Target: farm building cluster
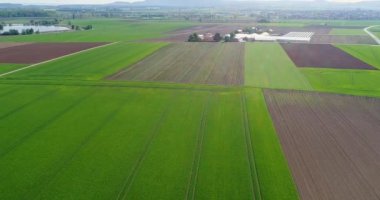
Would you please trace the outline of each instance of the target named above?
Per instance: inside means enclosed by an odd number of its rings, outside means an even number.
[[[199,35],[195,33],[189,37],[189,42],[218,42],[223,40],[227,42],[244,42],[263,41],[267,41],[290,42],[294,42],[309,43],[314,35],[314,32],[289,32],[286,34],[274,34],[272,28],[265,31],[259,28],[253,27],[252,28],[240,29],[235,31],[228,34],[224,34],[223,36],[218,33],[212,34],[214,33],[199,34]]]

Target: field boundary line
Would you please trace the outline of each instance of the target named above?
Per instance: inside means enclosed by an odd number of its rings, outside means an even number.
[[[28,133],[12,144],[2,152],[0,152],[0,158],[4,156],[10,152],[25,141],[31,137],[39,131],[47,127],[52,123],[58,119],[63,115],[76,106],[80,103],[84,101],[93,94],[96,92],[91,92],[78,99],[68,106],[61,111],[54,115],[48,120],[45,123],[38,126]]]
[[[150,147],[156,137],[159,133],[159,131],[163,122],[167,117],[168,114],[171,107],[172,106],[166,105],[156,124],[153,127],[149,136],[148,135],[148,140],[145,144],[139,157],[136,162],[133,166],[131,172],[126,178],[123,182],[122,187],[117,197],[116,198],[117,200],[122,199],[126,199],[127,195],[136,176],[150,149]]]
[[[241,91],[241,106],[243,117],[243,123],[246,145],[247,155],[250,169],[251,179],[252,189],[253,195],[253,199],[257,200],[261,200],[262,198],[261,190],[259,181],[258,176],[257,168],[255,160],[255,152],[252,143],[251,132],[251,128],[249,124],[249,116],[247,110],[247,104],[245,91]]]
[[[34,64],[21,68],[8,72],[1,74],[0,73],[0,78],[8,75],[11,74],[31,68],[44,64],[58,60],[75,55],[86,52],[97,49],[113,45],[118,43],[120,42],[113,42],[115,43],[111,43],[95,47],[91,48],[76,52],[59,57],[49,60]]]
[[[191,171],[190,178],[188,184],[187,190],[186,191],[186,195],[185,199],[195,199],[196,187],[198,178],[198,174],[200,165],[203,144],[205,133],[206,121],[205,119],[207,118],[210,105],[211,99],[212,94],[209,94],[209,96],[207,99],[206,103],[203,108],[202,116],[201,117],[201,121],[197,138],[197,144],[196,148],[194,152],[194,156]]]
[[[370,29],[376,27],[380,25],[373,25],[375,26],[371,26],[363,29],[372,39],[374,39],[377,44],[380,45],[380,39],[374,34],[370,31]]]

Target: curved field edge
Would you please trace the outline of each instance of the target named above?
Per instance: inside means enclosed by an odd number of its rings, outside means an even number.
[[[246,88],[244,91],[247,104],[248,120],[250,127],[250,132],[251,136],[255,162],[257,167],[257,174],[260,186],[260,190],[262,195],[262,199],[299,199],[296,186],[289,169],[288,164],[283,151],[273,123],[266,104],[264,95],[261,89],[256,89]]]
[[[84,52],[59,59],[46,63],[3,77],[6,79],[27,79],[50,80],[100,80],[107,76],[108,76],[139,61],[167,44],[165,43],[128,43],[120,42],[85,52]]]

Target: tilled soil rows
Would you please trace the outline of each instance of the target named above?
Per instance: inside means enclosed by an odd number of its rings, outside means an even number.
[[[99,46],[106,44],[107,43],[31,43],[33,44],[28,44],[20,46],[16,46],[0,49],[0,63],[5,63],[26,64],[33,64],[52,59],[77,52]]]
[[[379,199],[380,191],[380,99],[373,98],[304,92],[294,92],[274,90],[266,90],[265,95],[267,103],[281,141],[283,148],[302,199],[356,200],[361,199],[372,200]]]
[[[374,70],[377,69],[368,64],[333,46],[328,44],[303,44],[281,43],[282,46],[297,67],[306,67],[325,68],[348,69],[361,69]]]
[[[242,85],[244,82],[243,76],[244,64],[244,44],[236,43],[228,43],[224,44],[214,43],[178,43],[167,46],[131,67],[116,74],[110,77],[110,79],[117,80],[146,81],[168,82],[187,83],[201,84],[222,85]]]

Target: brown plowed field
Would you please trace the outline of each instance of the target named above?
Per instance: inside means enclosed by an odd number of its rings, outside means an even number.
[[[266,90],[265,95],[268,106],[273,119],[294,178],[302,199],[315,200],[325,199],[332,200],[379,200],[380,194],[380,99],[371,98],[302,92],[297,92]]]
[[[244,62],[244,44],[236,43],[178,43],[167,46],[131,67],[112,76],[110,79],[117,80],[146,81],[170,82],[185,83],[223,85],[242,85],[244,82],[243,78]]]
[[[348,69],[368,69],[375,70],[375,68],[366,63],[333,46],[328,44],[301,44],[281,43],[282,47],[284,48],[288,55],[292,60],[298,67],[308,67],[325,68]]]
[[[374,45],[377,43],[370,37],[365,35],[361,36],[347,36],[341,35],[343,36],[337,35],[314,35],[311,40],[311,43],[314,44],[367,44]]]
[[[2,49],[12,47],[20,46],[28,44],[31,44],[29,43],[15,43],[7,42],[3,43],[4,42],[0,43],[0,49]]]
[[[0,49],[0,63],[5,63],[26,64],[32,64],[41,62],[77,52],[91,48],[106,44],[107,43],[31,43],[33,44],[28,44],[20,46],[9,47],[4,49]]]

